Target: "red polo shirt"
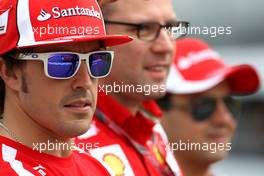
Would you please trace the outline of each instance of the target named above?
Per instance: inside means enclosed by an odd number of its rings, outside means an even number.
[[[162,164],[164,164],[165,160],[170,163],[172,170],[179,173],[179,168],[171,152],[166,149],[167,138],[161,126],[153,120],[161,117],[162,113],[154,101],[149,101],[142,104],[144,111],[140,111],[134,117],[131,112],[122,105],[116,101],[110,96],[106,95],[100,91],[99,95],[97,108],[106,116],[117,126],[130,136],[129,139],[126,137],[117,133],[105,123],[98,119],[98,117],[94,117],[91,127],[85,134],[76,139],[76,143],[80,145],[89,144],[84,150],[88,150],[92,155],[105,165],[116,175],[133,176],[131,175],[140,176],[158,176],[160,175],[156,167],[140,152],[135,148],[131,142],[132,139],[139,144],[148,148],[149,148],[150,154]],[[155,142],[150,142],[154,135],[156,140]],[[153,119],[145,117],[149,114]]]
[[[109,174],[105,168],[95,159],[88,154],[83,152],[83,153],[74,150],[70,156],[65,158],[57,157],[47,154],[39,152],[21,144],[2,136],[0,136],[0,175],[3,176],[56,176],[62,175],[71,176],[108,176]]]

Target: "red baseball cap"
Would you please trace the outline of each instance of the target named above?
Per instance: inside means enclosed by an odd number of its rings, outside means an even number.
[[[190,94],[202,92],[214,87],[224,80],[227,80],[229,84],[231,89],[231,93],[237,95],[243,95],[250,94],[254,92],[259,89],[260,83],[260,79],[256,71],[252,66],[245,64],[241,65],[229,66],[225,65],[222,58],[204,42],[202,40],[193,38],[185,38],[177,40],[176,48],[176,54],[174,58],[174,62],[171,68],[167,82],[167,92],[175,94]]]
[[[99,6],[96,0],[62,0],[58,1],[36,0],[0,0],[0,55],[16,48],[22,48],[46,45],[54,45],[64,43],[92,41],[100,40],[104,42],[106,46],[112,46],[128,42],[132,40],[132,38],[128,36],[113,35],[115,36],[106,35],[103,17]]]

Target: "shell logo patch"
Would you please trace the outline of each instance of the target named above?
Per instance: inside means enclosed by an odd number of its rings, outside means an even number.
[[[116,176],[124,176],[125,170],[125,166],[121,159],[117,156],[113,154],[109,153],[110,154],[105,154],[103,158],[103,160],[113,171]]]
[[[158,162],[162,165],[166,164],[165,163],[165,161],[159,150],[156,146],[153,146],[152,150]]]
[[[111,176],[135,176],[135,175],[125,154],[120,145],[116,144],[112,144],[114,145],[103,146],[105,147],[94,148],[89,151],[92,156],[97,159],[100,163],[104,165],[107,170],[111,173]]]

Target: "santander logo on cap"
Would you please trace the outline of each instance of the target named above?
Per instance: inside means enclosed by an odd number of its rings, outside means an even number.
[[[38,21],[45,21],[51,18],[51,14],[47,12],[43,9],[41,9],[40,15],[37,17]]]
[[[39,22],[40,21],[44,21],[48,20],[53,17],[55,19],[57,19],[65,17],[78,16],[87,16],[94,17],[100,19],[102,18],[100,12],[94,9],[94,6],[89,7],[91,8],[79,7],[79,6],[67,8],[61,8],[57,6],[51,9],[50,13],[43,9],[41,9],[40,14],[37,18]]]
[[[22,16],[20,21],[24,21],[24,24],[21,23],[22,26],[21,29],[25,29],[27,26],[27,32],[33,33],[33,39],[31,40],[40,41],[54,39],[59,40],[64,39],[66,40],[74,38],[83,37],[89,35],[105,35],[105,29],[103,21],[103,17],[101,13],[100,9],[96,1],[78,0],[77,3],[72,3],[72,1],[42,1],[36,4],[33,4],[33,1],[29,1],[29,17],[25,14]],[[21,1],[21,9],[18,10],[22,13],[26,13],[27,9],[26,3]],[[22,42],[17,43],[20,45],[25,45],[25,42],[29,41],[28,34],[22,36]]]
[[[71,1],[67,0],[54,1],[50,0],[0,0],[0,55],[17,48],[33,47],[37,46],[52,45],[80,42],[103,41],[106,46],[112,46],[117,45],[131,41],[131,37],[124,35],[106,35],[105,26],[101,10],[97,0],[75,0]]]

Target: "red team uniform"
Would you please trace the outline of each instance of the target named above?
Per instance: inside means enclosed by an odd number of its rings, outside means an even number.
[[[83,135],[78,137],[76,141],[77,144],[83,143],[96,144],[96,147],[89,150],[92,156],[98,159],[103,165],[108,165],[115,174],[115,175],[134,176],[132,175],[139,176],[181,175],[178,165],[174,158],[172,153],[166,146],[168,142],[167,138],[160,124],[154,121],[161,116],[161,112],[157,105],[152,101],[143,103],[143,108],[134,116],[123,106],[116,101],[111,97],[99,92],[97,108],[93,122],[88,132]]]
[[[95,159],[86,153],[81,153],[78,151],[74,151],[69,157],[65,158],[61,158],[46,154],[35,151],[28,147],[4,137],[0,136],[0,175],[3,176],[65,176],[63,175],[72,176],[105,176],[110,175],[104,167]]]
[[[106,35],[105,27],[103,17],[99,6],[96,0],[62,0],[58,1],[36,0],[0,0],[0,56],[8,55],[7,59],[22,59],[26,56],[31,55],[33,61],[40,62],[38,54],[33,54],[31,49],[36,47],[40,48],[43,47],[46,52],[51,51],[57,55],[60,51],[68,53],[76,52],[87,53],[99,48],[99,41],[106,46],[112,46],[133,40],[127,36],[114,36]],[[0,176],[106,176],[110,175],[103,165],[87,153],[73,150],[69,157],[59,157],[39,152],[18,142],[13,141],[0,135]],[[29,120],[24,123],[14,121],[17,127],[24,130],[25,125],[29,121],[34,125],[31,130],[37,133],[35,136],[43,134],[34,129],[44,127],[46,131],[46,126],[35,121],[35,116],[27,112],[28,109],[21,105],[26,98],[19,98],[11,101],[12,95],[5,96],[5,87],[9,88],[1,77],[0,83],[1,96],[0,111],[0,115],[4,112],[4,120],[0,117],[1,131],[9,134],[10,138],[16,138],[10,134],[9,128],[5,127],[3,123],[11,119],[10,112],[15,113],[19,119],[22,111],[24,119]],[[51,65],[55,66],[61,65],[61,68],[55,67],[49,70],[57,74],[63,75],[64,82],[68,82],[69,77],[64,74],[65,69],[65,65],[75,64],[69,56],[65,59],[62,54],[61,61],[52,64],[48,60],[46,66]],[[84,90],[92,94],[97,85],[94,80],[89,87]],[[62,139],[56,134],[44,134],[63,140],[71,138],[73,134],[69,134]],[[37,107],[58,105],[52,102],[38,103]],[[12,51],[17,51],[19,55],[11,57],[7,54]],[[21,52],[17,49],[29,47],[30,52]],[[81,87],[74,88],[70,82],[72,93]],[[40,33],[41,29],[46,29],[45,35]],[[9,110],[5,107],[7,101],[11,102],[8,106]],[[89,47],[85,48],[83,42],[86,42]],[[61,46],[61,48],[53,49],[53,46]],[[76,75],[75,80],[80,79],[80,75]],[[4,63],[1,61],[1,72],[3,68]],[[13,101],[17,103],[12,110]],[[63,28],[63,32],[56,29],[61,27]],[[61,87],[60,92],[65,91],[64,87]],[[54,119],[59,117],[51,113]],[[79,32],[79,29],[84,29],[84,33]],[[61,79],[58,76],[54,76],[54,79]],[[35,77],[37,81],[43,77]],[[20,140],[27,136],[19,136]],[[45,59],[50,60],[50,54]],[[50,76],[47,70],[45,76]],[[46,78],[42,85],[48,82]],[[86,112],[86,116],[93,117]],[[26,70],[31,70],[29,65]],[[62,112],[60,107],[57,112]],[[81,53],[75,53],[76,57]],[[76,67],[76,71],[82,68]],[[60,84],[54,80],[54,84]],[[21,94],[18,90],[16,95]],[[27,137],[31,138],[30,132]],[[90,28],[95,30],[91,32]],[[88,26],[90,30],[87,32]],[[70,49],[69,45],[74,49]],[[42,69],[43,75],[45,71]],[[13,88],[10,92],[14,92]],[[81,45],[82,49],[78,48]],[[66,121],[61,122],[66,124]],[[37,136],[41,138],[44,136]],[[101,60],[99,56],[98,60]]]

